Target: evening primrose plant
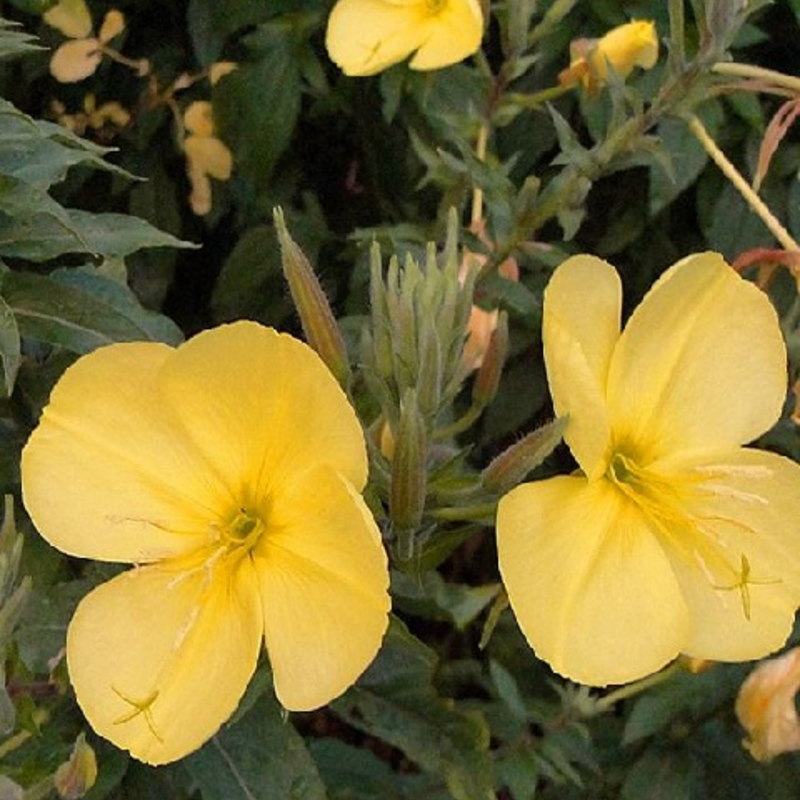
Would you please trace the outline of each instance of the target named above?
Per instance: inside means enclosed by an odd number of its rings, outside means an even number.
[[[178,0],[172,3],[11,0],[0,25],[0,478],[6,499],[0,532],[0,797],[204,800],[787,800],[800,784],[797,712],[800,581],[800,411],[800,198],[794,133],[800,86],[784,46],[800,30],[797,3],[716,0],[580,3],[575,0]]]

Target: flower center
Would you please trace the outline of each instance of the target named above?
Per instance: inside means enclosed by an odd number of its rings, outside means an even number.
[[[432,16],[437,15],[443,11],[447,4],[448,0],[425,0],[425,6],[428,14]]]
[[[744,617],[749,620],[751,611],[751,587],[775,584],[779,582],[765,575],[753,576],[749,554],[738,549],[742,534],[754,536],[756,531],[749,527],[747,513],[743,513],[745,506],[766,505],[767,500],[756,492],[742,490],[727,481],[745,476],[755,481],[770,475],[770,471],[757,466],[719,464],[695,467],[676,473],[661,473],[656,470],[641,467],[635,460],[620,451],[611,456],[606,476],[628,500],[639,508],[672,551],[701,572],[714,590],[722,593],[737,592],[740,596]]]
[[[239,550],[243,554],[251,550],[266,529],[266,525],[262,518],[255,512],[245,508],[239,508],[235,514],[220,528],[222,541],[228,550]]]

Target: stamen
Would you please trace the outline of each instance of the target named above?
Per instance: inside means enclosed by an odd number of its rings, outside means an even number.
[[[156,731],[152,716],[152,706],[158,697],[159,691],[155,690],[142,701],[137,701],[129,697],[112,685],[111,689],[119,698],[133,707],[132,711],[128,712],[113,720],[113,724],[122,724],[131,721],[141,714],[142,715],[149,730],[158,741],[163,742],[162,738]]]

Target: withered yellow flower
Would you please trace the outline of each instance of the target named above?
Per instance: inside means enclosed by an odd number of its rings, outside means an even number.
[[[557,416],[568,418],[565,438],[581,470],[574,474],[518,486],[501,499],[497,521],[500,568],[515,615],[532,648],[558,672],[582,684],[601,685],[629,682],[654,672],[681,653],[700,660],[735,661],[759,658],[782,647],[791,629],[800,594],[800,466],[773,453],[741,447],[771,427],[778,420],[787,390],[786,353],[776,314],[766,295],[736,274],[717,253],[702,253],[680,260],[659,279],[620,332],[621,286],[615,268],[598,258],[584,255],[570,258],[556,270],[544,295],[543,340],[548,379]]]
[[[195,101],[188,106],[184,114],[184,126],[186,130],[183,146],[187,162],[187,176],[191,185],[189,200],[193,212],[200,216],[210,213],[212,206],[212,188],[210,178],[224,181],[230,179],[233,167],[233,157],[229,148],[215,134],[212,103],[205,101]]]
[[[593,94],[608,81],[609,65],[621,79],[627,78],[635,67],[651,69],[658,60],[659,46],[655,24],[648,20],[636,20],[629,23],[616,27],[599,39],[579,39],[572,42],[571,49],[571,65],[559,75],[560,82],[566,86],[581,82],[589,94]]]
[[[463,60],[479,49],[483,33],[483,17],[478,0],[338,0],[330,15],[327,28],[326,45],[330,58],[349,76],[363,76],[375,74],[411,56],[409,66],[416,70],[431,70],[448,66]]]
[[[758,761],[769,761],[781,753],[800,750],[800,722],[795,699],[800,687],[800,648],[794,648],[780,657],[763,661],[751,673],[742,685],[738,695],[735,708],[738,719],[749,735],[743,744]]]
[[[124,15],[118,9],[111,9],[105,16],[96,38],[92,36],[92,21],[90,12],[84,0],[60,0],[57,4],[44,13],[43,18],[46,23],[71,39],[57,48],[50,60],[50,72],[59,82],[66,83],[78,82],[92,75],[97,69],[102,60],[104,46],[124,31],[125,27]]]
[[[264,641],[278,701],[290,711],[319,708],[346,690],[375,657],[386,628],[389,605],[387,560],[376,525],[360,494],[368,473],[362,429],[342,390],[317,355],[300,341],[249,321],[205,331],[176,348],[156,343],[125,343],[104,347],[78,360],[61,378],[22,456],[23,499],[35,526],[52,545],[71,555],[135,566],[94,589],[79,604],[67,633],[67,665],[79,704],[96,732],[153,765],[173,761],[202,746],[234,712],[254,671]]]

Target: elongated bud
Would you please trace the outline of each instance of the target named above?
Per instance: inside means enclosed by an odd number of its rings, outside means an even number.
[[[391,521],[398,532],[415,531],[420,525],[425,503],[427,479],[426,467],[427,445],[426,427],[418,406],[415,390],[410,389],[405,392],[402,403],[399,428],[395,437],[389,501]]]
[[[343,337],[324,292],[306,256],[289,234],[282,210],[278,207],[272,212],[281,249],[283,271],[288,283],[292,299],[300,319],[306,340],[322,359],[342,386],[346,386],[350,376],[350,369]]]
[[[496,494],[503,494],[522,482],[529,472],[542,463],[561,441],[566,426],[567,418],[562,417],[537,429],[512,445],[490,462],[482,474],[482,483],[486,489]]]
[[[472,394],[474,403],[483,407],[489,404],[494,397],[497,391],[508,351],[508,324],[506,312],[499,312],[497,320],[497,325],[490,338],[480,367],[476,375],[473,385]]]
[[[96,756],[94,750],[85,740],[84,734],[80,734],[75,743],[69,760],[61,764],[55,772],[55,787],[59,797],[65,800],[77,800],[85,795],[92,787],[96,780],[98,770]]]

